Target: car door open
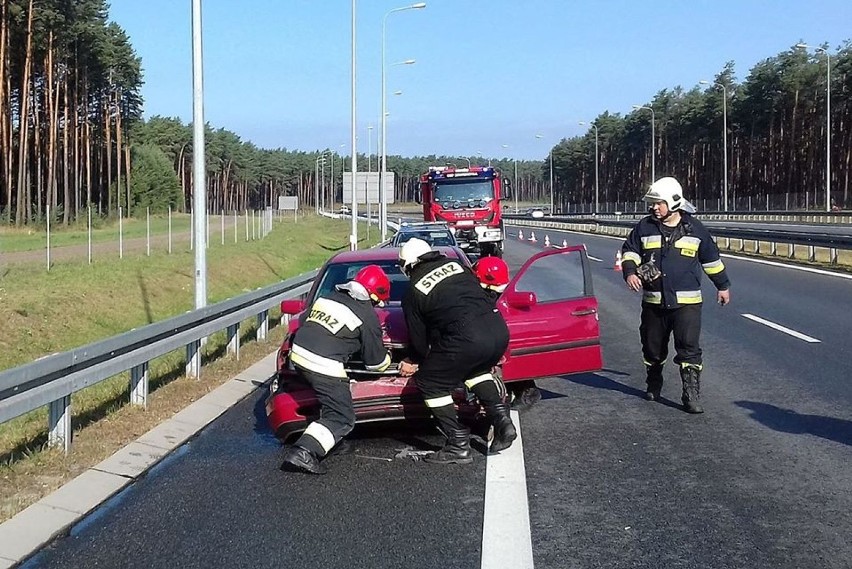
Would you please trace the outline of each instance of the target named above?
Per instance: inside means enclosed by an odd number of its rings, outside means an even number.
[[[503,381],[596,371],[602,368],[597,300],[594,295],[588,258],[584,246],[574,246],[543,252],[531,257],[516,274],[501,297],[498,306],[510,330],[509,352],[503,367]]]

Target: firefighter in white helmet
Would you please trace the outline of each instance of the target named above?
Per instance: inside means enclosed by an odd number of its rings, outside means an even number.
[[[413,238],[404,244],[399,255],[402,270],[412,282],[401,303],[408,327],[410,359],[401,364],[402,375],[412,375],[425,401],[447,439],[446,446],[424,459],[430,463],[472,463],[469,438],[470,430],[460,424],[451,393],[463,384],[478,398],[485,408],[487,418],[495,430],[489,451],[494,453],[509,447],[517,436],[500,382],[491,372],[508,347],[509,333],[506,323],[472,271],[455,259],[449,258],[434,250],[423,240]]]
[[[684,410],[690,413],[703,413],[700,401],[700,380],[703,364],[700,341],[702,297],[701,290],[701,273],[707,274],[717,290],[717,302],[723,306],[730,301],[730,282],[716,245],[706,227],[690,214],[695,210],[684,197],[680,183],[674,177],[664,177],[653,183],[642,199],[650,206],[650,215],[639,221],[630,233],[622,248],[623,258],[623,275],[630,290],[643,291],[640,333],[644,362],[646,369],[646,400],[659,401],[663,382],[663,367],[667,359],[669,339],[673,334],[676,354],[673,361],[678,365],[682,382],[682,399]]]

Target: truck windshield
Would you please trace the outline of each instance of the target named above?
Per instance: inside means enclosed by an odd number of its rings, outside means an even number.
[[[493,188],[491,180],[470,180],[448,182],[442,181],[436,183],[434,194],[435,201],[443,205],[448,203],[452,206],[455,202],[459,202],[459,206],[464,207],[470,202],[477,202],[475,205],[481,206],[493,199]]]

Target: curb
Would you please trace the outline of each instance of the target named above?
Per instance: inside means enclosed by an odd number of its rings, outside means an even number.
[[[268,382],[275,372],[276,352],[273,352],[118,451],[0,525],[0,569],[9,569],[24,561],[55,539],[66,534],[71,527],[82,520],[101,505],[143,476],[154,466],[204,429],[226,411]]]

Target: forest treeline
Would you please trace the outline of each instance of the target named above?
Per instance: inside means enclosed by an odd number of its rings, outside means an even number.
[[[3,223],[17,225],[43,223],[49,211],[53,222],[72,224],[90,208],[99,216],[133,215],[145,209],[187,211],[192,203],[192,127],[179,119],[157,116],[142,120],[142,64],[123,29],[109,20],[107,0],[0,0],[0,212]],[[825,202],[826,64],[831,58],[831,197],[840,205],[850,206],[849,190],[852,167],[852,47],[848,41],[836,51],[825,45],[817,52],[794,47],[755,65],[741,83],[737,82],[733,63],[729,63],[705,86],[665,89],[640,106],[653,108],[654,136],[652,145],[650,111],[646,107],[624,115],[603,112],[591,123],[597,127],[600,202],[634,201],[650,180],[652,146],[656,176],[677,175],[693,200],[720,199],[723,185],[723,100],[727,102],[729,193],[732,201],[750,197],[760,200],[793,194],[808,195],[814,204]],[[320,149],[312,151],[260,148],[225,128],[206,127],[205,147],[208,205],[211,211],[247,209],[274,204],[278,195],[299,195],[301,204],[312,207],[321,187],[325,204],[340,199],[344,159],[340,154]],[[562,206],[593,201],[595,184],[595,132],[593,127],[585,135],[561,139],[542,160],[493,159],[490,163],[515,177],[518,200],[544,203],[549,200],[550,158],[552,154],[556,202]],[[388,156],[388,168],[397,175],[396,200],[412,200],[412,181],[431,165],[488,163],[488,158],[431,155],[414,157]],[[370,162],[376,170],[377,157],[358,156],[361,170]]]

